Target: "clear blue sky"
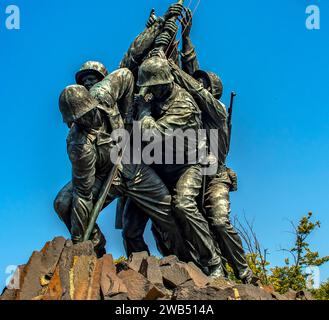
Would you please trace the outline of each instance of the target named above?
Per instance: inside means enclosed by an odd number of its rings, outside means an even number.
[[[224,103],[228,103],[230,91],[234,89],[239,93],[235,108],[232,147],[228,164],[239,173],[239,191],[232,196],[232,214],[254,218],[256,230],[263,246],[270,249],[272,264],[281,264],[284,257],[279,247],[289,247],[292,240],[288,218],[296,221],[310,210],[322,223],[321,229],[311,238],[313,245],[322,255],[328,255],[329,211],[328,193],[329,187],[329,99],[328,95],[329,57],[328,37],[329,3],[325,0],[249,0],[202,0],[195,17],[192,35],[202,68],[220,73],[225,85]],[[62,122],[57,103],[59,94],[64,87],[74,82],[74,73],[84,61],[90,59],[103,61],[110,70],[114,70],[133,39],[144,27],[149,11],[153,7],[162,15],[171,1],[165,0],[114,1],[102,0],[87,1],[83,0],[17,0],[13,1],[1,0],[0,5],[0,77],[1,133],[1,165],[2,169],[0,189],[0,287],[4,284],[6,266],[26,263],[33,250],[40,250],[44,243],[56,236],[69,234],[54,212],[52,204],[57,193],[70,178],[70,165],[66,152],[66,137],[68,130]],[[117,256],[124,254],[120,232],[114,230],[114,204],[102,213],[100,224],[108,238],[108,251]],[[5,29],[5,6],[14,3],[21,8],[21,30],[9,31]],[[308,4],[319,4],[321,12],[321,30],[310,31],[305,28],[305,9]],[[329,277],[329,266],[322,267],[322,281]],[[147,240],[155,247],[148,232]]]

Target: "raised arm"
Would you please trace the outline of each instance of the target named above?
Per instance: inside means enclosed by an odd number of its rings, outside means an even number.
[[[190,34],[192,26],[192,10],[184,8],[185,13],[181,21],[182,25],[182,43],[181,60],[182,68],[185,72],[191,76],[199,69],[199,64],[197,58],[196,52],[190,37]]]
[[[161,17],[157,18],[153,9],[152,10],[150,16],[146,25],[147,27],[142,33],[138,35],[131,45],[120,64],[120,68],[127,68],[131,70],[136,77],[138,67],[151,50],[155,47],[167,47],[171,41],[173,36],[175,36],[178,28],[175,23],[177,17],[181,14],[183,7],[180,3],[175,3],[170,6],[163,18]]]
[[[225,106],[212,95],[208,90],[204,89],[202,85],[196,80],[188,74],[179,68],[173,61],[169,60],[169,63],[176,83],[190,93],[198,105],[201,111],[208,114],[208,116],[212,117],[215,121],[219,122],[227,120],[227,112]]]
[[[127,68],[134,72],[137,67],[141,64],[144,58],[149,52],[153,47],[155,40],[161,33],[163,29],[164,25],[164,20],[160,18],[154,22],[151,26],[146,28],[142,33],[137,36],[129,48],[123,59],[120,64],[120,68]]]

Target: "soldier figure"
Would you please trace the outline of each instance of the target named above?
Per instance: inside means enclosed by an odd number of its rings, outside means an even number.
[[[132,43],[120,64],[120,67],[129,68],[137,79],[139,67],[151,51],[156,47],[163,46],[168,47],[172,39],[176,34],[178,28],[175,22],[171,21],[171,18],[179,16],[183,10],[183,6],[179,4],[172,4],[169,8],[164,17],[156,17],[153,8],[147,22],[145,30],[140,34],[136,38]],[[128,257],[134,252],[140,252],[145,251],[149,252],[149,248],[145,242],[143,236],[146,225],[149,219],[147,215],[130,200],[123,197],[118,200],[117,213],[117,218],[116,229],[123,229],[123,234],[124,246]],[[162,244],[164,235],[160,235],[159,230],[152,224],[152,231],[156,241],[160,253],[165,256],[173,254],[171,250],[168,251],[168,247]],[[168,50],[168,56],[174,56],[178,58],[178,52],[173,48],[177,48],[177,43],[173,42],[171,46]],[[138,90],[137,85],[135,90]]]
[[[166,184],[173,195],[173,205],[175,217],[180,231],[185,239],[190,243],[197,253],[200,264],[205,271],[208,267],[208,274],[215,277],[224,275],[220,253],[216,247],[210,233],[209,227],[207,222],[198,209],[197,200],[202,184],[202,170],[199,162],[189,163],[188,156],[189,149],[184,140],[183,145],[185,156],[184,163],[180,164],[176,163],[170,164],[163,163],[159,165],[155,165],[156,171]],[[163,53],[163,57],[154,56],[144,61],[139,70],[139,76],[137,85],[142,88],[146,88],[153,96],[152,104],[150,108],[143,104],[141,110],[140,115],[141,127],[143,132],[148,130],[160,133],[164,140],[173,135],[175,130],[179,129],[186,133],[188,129],[197,133],[202,126],[201,121],[201,114],[199,109],[192,97],[183,89],[174,83],[174,79],[170,71],[169,64]],[[177,147],[173,147],[173,159],[176,159]]]
[[[132,105],[133,99],[134,77],[128,69],[119,69],[109,75],[102,81],[93,86],[89,93],[85,87],[77,85],[67,87],[60,96],[60,109],[62,113],[64,122],[72,124],[67,141],[67,149],[72,165],[72,181],[61,190],[55,201],[55,208],[57,213],[70,229],[73,242],[77,243],[83,240],[83,236],[90,218],[90,214],[94,204],[97,200],[99,192],[113,165],[111,153],[116,146],[111,135],[112,130],[123,129],[124,125],[119,108],[127,109],[127,105]],[[170,193],[161,180],[152,169],[144,165],[129,165],[122,164],[112,187],[108,195],[104,208],[116,198],[123,195],[128,197],[149,216],[154,224],[165,233],[170,234],[171,243],[177,256],[184,260],[188,259],[181,236],[176,227],[172,214]],[[96,252],[100,257],[105,253],[104,242],[96,225],[91,237]]]
[[[223,87],[221,80],[216,74],[199,70],[199,65],[193,45],[189,36],[192,24],[192,13],[189,9],[185,10],[185,15],[182,20],[183,39],[182,64],[183,72],[174,62],[170,62],[175,81],[192,95],[202,112],[202,119],[204,127],[207,131],[208,143],[210,147],[210,162],[217,161],[217,173],[213,176],[208,176],[207,179],[205,199],[205,209],[210,228],[224,256],[232,267],[237,278],[246,283],[252,281],[253,277],[252,272],[248,266],[240,237],[232,225],[229,218],[230,210],[229,191],[237,191],[237,183],[236,174],[230,169],[225,166],[226,159],[229,148],[227,114],[225,106],[218,100],[222,97]],[[217,137],[213,137],[211,131],[217,129]]]
[[[96,61],[87,61],[81,66],[80,70],[76,73],[75,78],[77,84],[85,87],[88,91],[97,83],[103,80],[108,74],[106,67],[100,62]],[[64,188],[57,196],[54,202],[55,210],[70,232],[72,227],[71,218],[67,211],[71,204],[72,198],[71,192],[72,190],[72,184],[68,183]],[[98,225],[96,223],[93,235],[94,239],[93,240],[95,247],[96,252],[100,255],[105,254],[105,250],[106,240]],[[71,128],[73,122],[67,121],[68,128]]]

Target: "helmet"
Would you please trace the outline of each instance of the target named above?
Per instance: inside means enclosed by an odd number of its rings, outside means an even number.
[[[80,85],[82,85],[82,79],[85,75],[92,74],[96,75],[99,79],[100,81],[104,79],[108,74],[108,72],[106,68],[102,63],[95,61],[87,61],[87,62],[83,64],[79,71],[76,74],[76,83]]]
[[[60,96],[59,103],[59,107],[63,117],[63,121],[68,124],[71,123],[80,118],[85,114],[93,109],[98,106],[98,102],[92,98],[90,94],[87,89],[83,86],[79,85],[73,85],[66,87],[63,91]]]
[[[137,85],[140,87],[145,87],[157,85],[169,84],[173,82],[174,80],[168,61],[166,59],[158,57],[159,56],[155,56],[148,59],[143,62],[139,69],[138,76],[138,80]]]
[[[211,92],[213,96],[217,99],[220,99],[222,95],[223,91],[223,85],[221,80],[215,73],[211,72],[206,72],[201,70],[197,70],[193,75],[193,76],[195,79],[200,78],[205,78],[209,81],[211,88]]]

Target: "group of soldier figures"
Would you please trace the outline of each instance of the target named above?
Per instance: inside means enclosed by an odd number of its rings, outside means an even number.
[[[190,36],[192,21],[192,12],[180,4],[172,4],[163,17],[156,17],[153,9],[145,30],[135,39],[121,62],[119,69],[109,74],[101,62],[87,61],[76,75],[76,84],[66,87],[60,97],[60,110],[70,130],[67,140],[67,150],[72,166],[72,180],[59,193],[54,201],[55,210],[70,232],[74,243],[83,241],[92,210],[114,165],[109,153],[115,146],[111,134],[114,130],[128,128],[137,120],[141,131],[152,130],[159,132],[164,140],[175,130],[206,130],[210,158],[216,154],[217,170],[213,175],[203,175],[202,163],[193,163],[167,164],[121,163],[106,198],[103,208],[118,198],[117,214],[122,225],[124,246],[128,257],[134,252],[149,251],[143,236],[148,220],[152,220],[152,231],[159,250],[163,255],[175,254],[181,261],[193,261],[207,274],[213,277],[227,276],[226,263],[232,267],[236,276],[245,283],[251,283],[254,278],[247,264],[240,237],[231,224],[229,193],[237,189],[236,174],[225,165],[229,147],[227,109],[220,101],[223,89],[221,80],[214,73],[201,71]],[[105,237],[96,223],[90,237],[98,256],[105,254]],[[178,43],[175,39],[178,29],[176,21],[179,16],[182,27],[182,52],[177,51]],[[210,130],[218,131],[216,145],[219,150],[210,150]]]

